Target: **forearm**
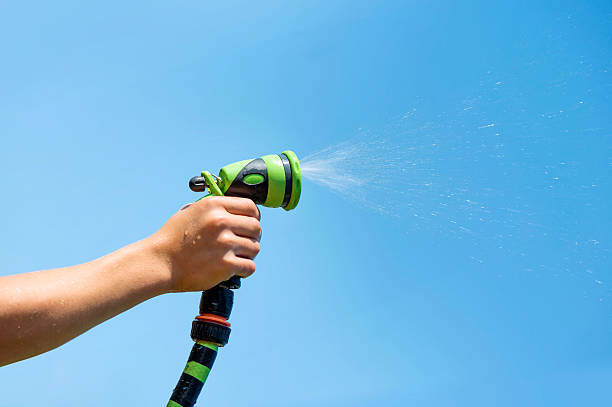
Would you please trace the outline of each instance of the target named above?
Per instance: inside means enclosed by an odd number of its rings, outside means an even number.
[[[21,360],[55,348],[102,322],[148,299],[166,292],[195,291],[206,290],[235,275],[246,278],[255,271],[254,258],[259,251],[260,226],[259,211],[253,202],[244,198],[211,197],[193,204],[172,216],[160,230],[148,238],[93,261],[76,266],[10,276],[0,277],[0,366]]]
[[[3,277],[0,278],[0,366],[36,355],[57,347],[102,322],[148,299],[168,291],[171,285],[171,271],[168,262],[158,250],[154,239],[150,238],[125,247],[99,259],[76,266]]]

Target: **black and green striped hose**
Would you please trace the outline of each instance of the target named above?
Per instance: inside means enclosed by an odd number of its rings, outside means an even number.
[[[210,342],[201,341],[197,341],[193,346],[186,365],[166,407],[192,407],[194,406],[213,365],[217,355],[218,345]]]

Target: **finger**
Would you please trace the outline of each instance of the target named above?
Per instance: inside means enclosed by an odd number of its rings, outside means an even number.
[[[234,264],[233,268],[234,274],[244,278],[248,277],[255,272],[255,264],[253,260],[243,258],[239,257],[235,257],[232,261]]]
[[[256,204],[251,200],[246,198],[230,197],[221,197],[218,198],[227,211],[233,214],[238,215],[247,216],[255,218],[259,220],[260,218],[260,212]]]
[[[258,241],[254,239],[236,236],[235,239],[234,249],[233,250],[236,256],[248,259],[254,259],[260,251],[260,245]]]
[[[258,240],[261,238],[261,226],[260,222],[256,219],[251,217],[235,215],[231,217],[230,227],[233,233],[239,236],[250,238]]]

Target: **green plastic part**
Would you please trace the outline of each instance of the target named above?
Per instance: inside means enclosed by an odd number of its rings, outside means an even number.
[[[288,204],[283,208],[288,211],[294,209],[297,205],[300,199],[301,193],[301,173],[300,164],[297,156],[294,152],[290,150],[286,150],[281,154],[285,154],[288,158],[291,167],[292,175],[292,193]]]
[[[171,400],[167,403],[167,406],[165,407],[183,407],[182,405]]]
[[[240,172],[252,159],[248,159],[229,164],[220,169],[219,176],[220,180],[221,178],[220,186],[224,195],[234,180]]]
[[[216,344],[211,342],[203,341],[196,341],[196,343],[202,346],[204,346],[212,350],[217,351],[219,346]]]
[[[256,185],[262,183],[265,179],[263,175],[259,174],[247,174],[243,179],[243,181],[247,184],[252,185]]]
[[[197,362],[193,361],[189,361],[186,366],[183,372],[197,379],[202,382],[205,382],[210,372],[210,368],[207,367]]]
[[[260,158],[266,163],[268,175],[268,192],[264,206],[273,208],[281,206],[283,201],[285,189],[285,176],[284,167],[281,158],[277,154],[272,155],[267,155]]]
[[[220,196],[224,195],[211,173],[207,171],[202,171],[201,174],[205,179],[206,180],[206,184],[211,194],[216,196]]]

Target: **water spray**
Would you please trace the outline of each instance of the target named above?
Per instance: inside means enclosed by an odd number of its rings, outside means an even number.
[[[193,177],[189,182],[190,189],[195,192],[209,192],[208,196],[231,196],[251,199],[257,204],[269,207],[281,207],[286,210],[294,209],[299,202],[301,191],[301,175],[300,164],[296,154],[289,150],[277,155],[267,155],[260,158],[240,161],[223,167],[217,176],[203,170],[200,176]],[[218,348],[225,346],[228,342],[231,331],[229,320],[233,304],[234,290],[241,287],[241,279],[236,276],[208,290],[202,292],[199,308],[199,314],[192,323],[191,338],[195,341],[185,367],[166,407],[190,407],[194,406],[217,356]]]

